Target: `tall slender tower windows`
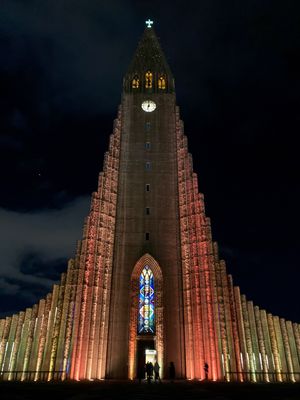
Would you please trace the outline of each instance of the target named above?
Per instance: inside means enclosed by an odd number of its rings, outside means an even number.
[[[139,302],[138,325],[138,334],[155,334],[155,317],[154,294],[154,278],[153,273],[149,266],[145,265],[140,276],[139,283],[140,290],[139,291]]]
[[[139,88],[140,82],[138,76],[136,75],[132,80],[132,88],[134,89]]]
[[[164,76],[160,76],[158,80],[158,89],[163,90],[167,89],[166,88],[166,81]]]
[[[152,88],[152,84],[153,76],[152,72],[149,70],[148,70],[145,75],[145,88],[150,89],[148,88]]]

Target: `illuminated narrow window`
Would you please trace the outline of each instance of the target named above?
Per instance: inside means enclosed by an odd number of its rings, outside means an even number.
[[[162,76],[160,76],[158,80],[158,88],[162,90],[165,90],[166,88],[166,81],[164,77]]]
[[[152,81],[153,77],[152,72],[148,70],[145,75],[145,88],[152,88]]]
[[[139,302],[138,325],[138,334],[155,334],[155,315],[154,292],[154,279],[153,272],[147,264],[143,269],[139,279]]]
[[[140,81],[139,80],[138,76],[135,76],[132,81],[132,88],[139,88]]]

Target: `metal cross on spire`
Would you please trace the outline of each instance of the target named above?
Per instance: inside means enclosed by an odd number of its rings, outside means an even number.
[[[145,22],[148,28],[152,28],[151,27],[153,23],[153,21],[149,19],[146,21]]]

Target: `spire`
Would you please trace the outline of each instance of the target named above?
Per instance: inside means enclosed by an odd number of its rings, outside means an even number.
[[[133,58],[130,64],[124,79],[124,90],[127,92],[144,92],[144,88],[147,93],[165,92],[166,93],[174,92],[174,81],[172,73],[162,50],[158,39],[152,26],[153,22],[148,18],[144,32],[139,42]],[[147,78],[152,80],[149,80],[147,85]],[[148,72],[148,78],[146,75]]]

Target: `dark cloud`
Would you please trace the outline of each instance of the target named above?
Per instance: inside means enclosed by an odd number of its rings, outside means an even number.
[[[38,1],[7,1],[1,10],[1,27],[3,52],[6,56],[3,61],[1,68],[8,78],[20,86],[20,97],[26,96],[26,91],[30,91],[30,97],[26,99],[34,108],[33,112],[40,112],[46,114],[57,111],[73,113],[80,112],[92,114],[100,109],[106,111],[114,107],[119,98],[119,91],[117,85],[111,85],[111,81],[120,83],[123,70],[121,60],[124,56],[128,57],[128,45],[120,51],[120,38],[124,33],[125,22],[130,23],[130,12],[125,3],[120,1],[110,4],[106,2],[91,1],[87,2],[62,0],[58,2],[46,1],[42,3]],[[124,22],[115,18],[118,14],[124,18]]]
[[[22,274],[29,275],[36,275],[34,276],[50,279],[54,281],[58,281],[61,273],[66,271],[66,259],[62,258],[49,261],[45,261],[41,255],[31,252],[29,252],[23,256],[22,260],[19,266],[19,269]]]
[[[21,150],[22,146],[22,145],[21,141],[16,138],[14,138],[9,135],[2,134],[0,138],[0,145],[2,149],[8,149],[8,150],[12,149],[13,151],[17,151]]]
[[[14,296],[19,299],[20,307],[30,306],[33,300],[37,301],[40,295],[44,296],[51,288],[54,282],[59,281],[60,273],[66,269],[68,258],[75,256],[76,242],[80,237],[84,218],[88,212],[89,198],[78,198],[63,208],[58,210],[43,209],[32,213],[26,213],[16,212],[0,209],[0,252],[1,256],[0,271],[0,287],[2,295]],[[8,301],[5,307],[12,307]]]

